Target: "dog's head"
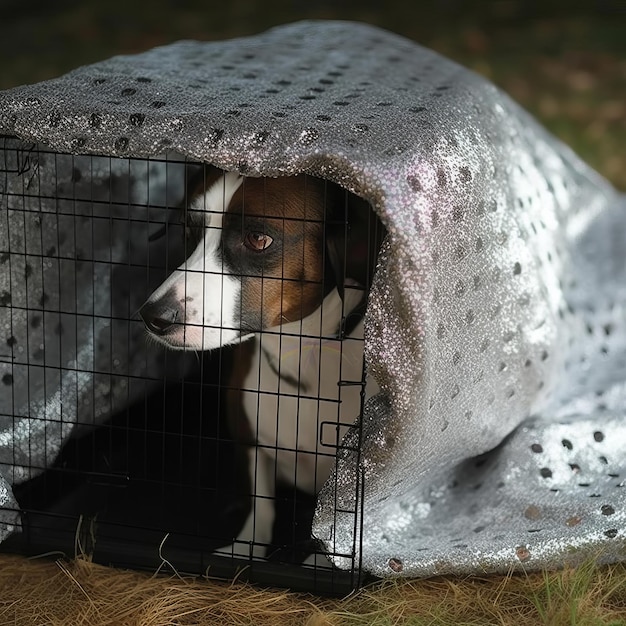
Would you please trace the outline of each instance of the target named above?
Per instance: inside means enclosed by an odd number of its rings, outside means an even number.
[[[367,203],[325,181],[305,175],[279,178],[250,178],[208,167],[191,181],[184,213],[189,255],[185,263],[171,274],[139,311],[150,335],[170,348],[208,350],[228,344],[260,331],[304,318],[320,306],[325,294],[337,286],[341,295],[346,278],[367,288],[371,279],[375,250],[369,246],[378,229]]]

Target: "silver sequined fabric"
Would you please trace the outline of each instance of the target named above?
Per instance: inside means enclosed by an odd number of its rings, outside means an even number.
[[[121,57],[77,70],[57,80],[0,93],[0,131],[62,152],[128,157],[150,157],[169,151],[249,175],[277,176],[305,172],[332,180],[371,201],[388,231],[371,294],[366,321],[366,353],[370,371],[383,391],[366,404],[360,435],[356,427],[349,433],[334,475],[320,494],[313,531],[332,553],[349,553],[356,544],[364,569],[378,575],[428,576],[556,567],[590,558],[606,563],[626,557],[626,424],[624,420],[626,368],[626,200],[494,86],[473,73],[409,41],[368,26],[344,22],[304,22],[275,29],[255,37],[216,43],[183,42],[130,57]],[[47,395],[35,384],[30,407],[20,419],[3,420],[4,468],[27,447],[58,449],[63,428],[41,403]],[[11,283],[11,306],[25,296],[18,283]],[[62,404],[75,421],[75,394]],[[44,437],[40,419],[57,425]],[[336,556],[338,567],[353,562]]]

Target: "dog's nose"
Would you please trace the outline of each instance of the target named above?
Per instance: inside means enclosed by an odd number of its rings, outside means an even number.
[[[139,311],[139,314],[148,330],[157,335],[163,335],[175,325],[178,315],[177,309],[171,308],[158,303],[149,303],[143,305]]]

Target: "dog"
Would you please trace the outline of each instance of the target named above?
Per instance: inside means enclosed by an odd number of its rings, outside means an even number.
[[[183,212],[189,257],[149,298],[139,312],[150,337],[168,348],[182,350],[212,350],[233,344],[237,346],[227,397],[230,426],[252,444],[247,450],[252,502],[247,520],[232,544],[217,550],[226,555],[264,557],[273,535],[275,481],[285,481],[310,494],[316,494],[330,475],[342,436],[360,415],[363,399],[363,314],[384,230],[367,202],[324,180],[306,175],[272,178],[253,178],[207,166],[191,179]],[[378,389],[373,381],[368,381],[366,395],[373,395]]]

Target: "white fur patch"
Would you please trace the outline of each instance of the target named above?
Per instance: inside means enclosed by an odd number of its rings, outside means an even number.
[[[234,172],[227,172],[202,194],[195,197],[191,203],[189,208],[196,211],[200,211],[205,213],[205,225],[208,227],[221,228],[223,214],[226,212],[234,195],[243,182],[243,177]]]
[[[203,239],[184,263],[168,277],[164,283],[155,291],[149,301],[155,301],[174,290],[177,304],[185,308],[185,322],[176,333],[164,340],[170,348],[209,350],[231,343],[239,337],[239,322],[235,309],[241,289],[241,280],[224,273],[225,269],[218,253],[222,232],[223,215],[244,179],[237,174],[230,172],[222,176],[207,190],[192,201],[189,209],[206,212],[205,223],[206,229]]]
[[[342,341],[332,337],[344,313],[353,310],[364,297],[363,290],[347,289],[344,302],[334,288],[326,297],[320,307],[303,320],[271,329],[256,336],[256,347],[242,393],[243,405],[251,428],[261,446],[260,453],[273,457],[272,474],[308,493],[317,493],[327,479],[335,463],[336,448],[348,429],[361,412],[361,386],[357,384],[339,386],[338,381],[360,382],[363,374],[363,320],[356,326],[348,339]],[[379,391],[374,380],[367,380],[367,398]],[[281,378],[279,373],[288,374],[290,378]]]

